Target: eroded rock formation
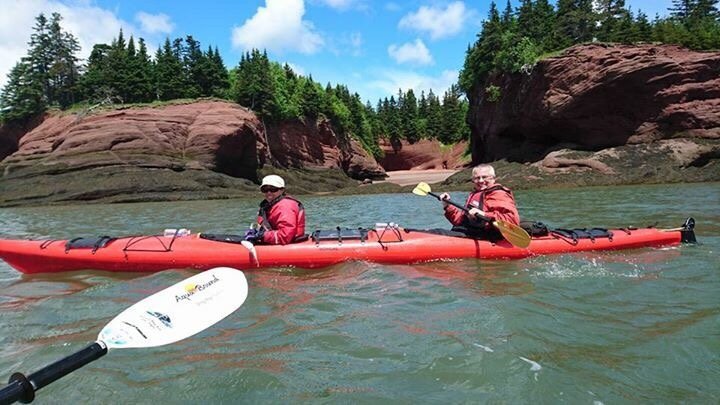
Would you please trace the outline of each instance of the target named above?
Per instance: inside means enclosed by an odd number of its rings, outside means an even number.
[[[636,46],[591,44],[572,47],[558,56],[539,61],[529,74],[506,75],[492,78],[470,98],[471,103],[469,119],[473,134],[472,153],[474,162],[504,159],[520,162],[539,162],[550,152],[561,149],[595,151],[618,146],[653,142],[673,138],[720,140],[720,52],[695,52],[671,45],[642,45]],[[485,91],[490,86],[498,86],[501,98],[494,102],[489,100]]]
[[[385,177],[384,169],[353,140],[339,140],[327,122],[304,126],[301,122],[287,123],[268,130],[251,110],[230,102],[205,100],[196,102],[155,107],[122,108],[98,113],[51,114],[28,133],[6,127],[0,138],[0,153],[0,205],[37,204],[79,200],[136,201],[234,197],[255,190],[259,171],[293,168],[322,168],[339,172],[326,174],[334,179],[330,187],[343,187],[355,183],[344,175],[359,179]],[[323,185],[312,184],[312,174],[306,174],[304,184],[298,184],[293,192],[332,191],[317,189]]]
[[[463,141],[453,145],[445,146],[441,145],[437,140],[428,140],[424,139],[412,144],[404,140],[393,144],[388,141],[381,141],[380,146],[384,153],[384,157],[380,160],[380,164],[388,171],[403,170],[451,169],[458,169],[469,163],[465,155],[467,148],[467,142]]]
[[[323,120],[313,123],[306,123],[299,121],[287,121],[268,129],[267,134],[273,160],[283,167],[296,168],[314,167],[318,168],[337,169],[344,171],[347,175],[358,180],[371,179],[381,179],[385,177],[385,171],[370,154],[366,152],[358,142],[353,139],[346,139],[335,134],[328,121]]]

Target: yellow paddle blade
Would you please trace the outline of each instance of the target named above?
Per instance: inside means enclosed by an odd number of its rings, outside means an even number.
[[[497,220],[492,223],[500,232],[505,239],[514,246],[522,248],[527,248],[531,242],[531,238],[529,234],[521,227],[517,225],[503,221]]]
[[[426,183],[424,182],[420,182],[413,190],[412,192],[417,195],[424,196],[429,195],[427,194],[431,192],[431,190],[430,186]]]

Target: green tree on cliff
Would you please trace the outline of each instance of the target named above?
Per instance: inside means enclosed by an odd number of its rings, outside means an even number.
[[[184,97],[185,93],[183,87],[186,82],[182,63],[179,53],[174,50],[169,38],[166,38],[163,46],[158,49],[155,55],[155,66],[154,73],[155,87],[158,100],[170,100]]]
[[[143,38],[138,39],[139,50],[135,51],[134,40],[131,35],[128,45],[128,79],[129,83],[128,88],[128,102],[147,102],[155,99],[155,89],[153,83],[153,64],[148,53],[146,44]]]
[[[313,81],[312,76],[309,76],[304,82],[302,86],[301,95],[300,112],[306,117],[312,120],[316,120],[319,115],[322,102],[323,89],[319,87],[319,85]]]
[[[462,103],[462,93],[458,86],[454,85],[444,94],[442,108],[442,121],[441,134],[438,139],[444,143],[451,143],[469,138],[469,129],[465,120],[467,113],[467,103]]]
[[[31,68],[27,60],[24,59],[13,67],[8,76],[8,81],[4,87],[0,96],[0,116],[3,122],[22,121],[41,113],[45,110],[46,106],[43,95],[43,90],[40,82],[35,82],[28,79],[31,75]]]
[[[460,73],[459,80],[460,87],[466,92],[471,92],[475,85],[483,81],[494,67],[493,62],[495,58],[495,54],[500,51],[502,42],[502,34],[501,21],[494,0],[490,4],[490,10],[487,18],[483,23],[482,29],[475,44],[468,49],[464,65]]]
[[[43,112],[49,105],[65,108],[74,102],[78,93],[77,83],[80,77],[78,59],[75,55],[80,49],[78,42],[73,35],[64,31],[60,24],[62,18],[60,14],[54,12],[48,20],[42,12],[36,19],[31,36],[27,55],[13,68],[8,76],[8,83],[2,94],[2,108],[0,116],[4,120],[23,120]],[[40,94],[38,99],[37,94],[39,89]]]
[[[400,117],[401,115],[401,123],[404,137],[408,142],[413,143],[417,142],[421,137],[418,120],[419,119],[417,101],[413,90],[409,89],[405,95],[404,100],[401,106]]]
[[[231,90],[234,101],[255,111],[262,117],[266,119],[273,120],[278,118],[277,113],[279,109],[275,103],[275,92],[274,83],[271,73],[270,62],[265,52],[261,53],[258,49],[254,49],[247,53],[241,58],[236,71],[236,76],[235,88]]]
[[[431,139],[438,139],[443,140],[443,120],[442,107],[439,99],[432,90],[429,90],[428,95],[427,120],[427,128],[426,126],[427,136]]]

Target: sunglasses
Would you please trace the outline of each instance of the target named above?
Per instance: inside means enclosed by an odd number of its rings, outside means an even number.
[[[263,193],[272,192],[274,193],[281,189],[275,187],[269,186],[264,186],[266,187],[261,187],[261,192]]]

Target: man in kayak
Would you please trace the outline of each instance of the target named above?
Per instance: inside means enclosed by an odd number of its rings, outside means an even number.
[[[479,219],[477,215],[484,216],[494,220],[498,219],[519,226],[520,219],[512,191],[496,182],[495,171],[491,165],[481,164],[472,169],[472,180],[474,189],[467,198],[465,205],[468,209],[467,213],[447,203],[451,196],[447,193],[440,194],[440,198],[443,202],[446,218],[454,225],[453,230],[460,231],[472,236],[492,240],[499,240],[503,238],[494,226],[485,220]]]
[[[283,245],[306,239],[305,230],[305,214],[302,202],[286,194],[285,189],[285,181],[279,175],[268,175],[263,178],[260,189],[264,195],[264,199],[260,204],[257,221],[260,229],[251,229],[246,232],[245,239],[254,243],[259,243],[277,245]]]

